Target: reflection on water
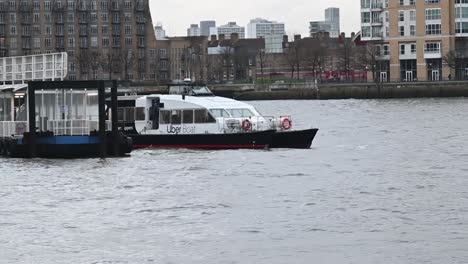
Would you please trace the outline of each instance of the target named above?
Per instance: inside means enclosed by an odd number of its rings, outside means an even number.
[[[290,114],[295,117],[294,124],[303,127],[316,126],[321,129],[311,150],[232,151],[146,150],[136,151],[128,158],[101,160],[26,160],[0,159],[0,263],[293,263],[467,263],[468,217],[467,164],[468,120],[465,116],[468,100],[462,99],[425,100],[254,102],[255,106],[263,113],[273,115]]]

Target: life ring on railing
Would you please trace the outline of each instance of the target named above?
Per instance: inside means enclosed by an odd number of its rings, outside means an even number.
[[[292,121],[288,118],[284,118],[281,123],[281,127],[285,130],[290,130],[292,127]]]
[[[245,119],[242,123],[242,129],[245,131],[251,131],[252,127],[252,123],[247,119]]]

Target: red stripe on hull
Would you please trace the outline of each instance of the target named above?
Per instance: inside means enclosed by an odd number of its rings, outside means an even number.
[[[264,149],[268,148],[268,145],[133,145],[134,149],[151,148],[176,149],[180,148],[183,149]]]

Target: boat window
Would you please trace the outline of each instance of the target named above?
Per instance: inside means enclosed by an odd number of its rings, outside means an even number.
[[[228,109],[227,111],[229,112],[232,117],[237,118],[245,117],[249,117],[256,116],[248,109]]]
[[[145,108],[143,107],[140,107],[136,108],[136,120],[140,121],[144,121],[145,119]]]
[[[216,118],[223,117],[230,117],[230,115],[226,110],[222,109],[211,109],[210,111],[212,115]]]
[[[186,124],[192,124],[194,121],[194,111],[192,110],[183,110],[183,123]]]
[[[171,119],[171,111],[166,111],[162,110],[164,111],[160,111],[160,124],[170,124],[171,122],[170,117]]]
[[[117,110],[118,121],[135,121],[135,108],[133,107],[120,107]],[[144,121],[144,116],[143,119]]]
[[[118,116],[117,114],[118,118],[118,121],[123,121],[124,119],[124,108],[120,108],[120,106],[117,110]]]
[[[172,110],[171,113],[171,124],[181,124],[182,122],[182,111],[180,110]]]
[[[124,120],[127,121],[135,121],[135,108],[133,107],[129,107],[125,108],[125,115]]]
[[[206,110],[195,110],[195,123],[216,123],[216,121],[214,117]]]

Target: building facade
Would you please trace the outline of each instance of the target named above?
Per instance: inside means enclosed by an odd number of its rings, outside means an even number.
[[[310,36],[313,36],[317,34],[318,33],[330,33],[331,29],[331,25],[328,23],[324,21],[311,21],[309,27]]]
[[[212,28],[216,27],[216,21],[210,20],[206,20],[208,21],[200,21],[200,26],[201,34],[199,35],[209,37],[210,35],[210,28]]]
[[[155,68],[158,73],[158,80],[161,83],[167,83],[173,80],[182,80],[186,78],[190,78],[193,80],[206,80],[206,62],[208,51],[208,38],[204,36],[199,36],[197,37],[168,37],[164,40],[158,40],[157,43],[158,62]]]
[[[340,29],[340,8],[330,7],[325,10],[325,22],[329,24],[330,26],[330,37],[334,38],[338,38],[339,37],[341,32]]]
[[[380,81],[437,81],[445,79],[466,79],[468,75],[468,65],[466,61],[465,43],[468,36],[468,1],[459,0],[361,0],[361,8],[362,40],[367,41],[377,46],[376,53],[378,59],[376,65],[378,72],[377,76]]]
[[[164,29],[162,24],[160,23],[158,23],[155,27],[155,32],[156,40],[164,40],[166,37],[166,31]]]
[[[269,21],[265,19],[260,18],[256,18],[251,20],[247,27],[247,38],[251,38],[255,39],[257,38],[261,38],[265,39],[265,51],[268,53],[283,53],[282,41],[283,43],[283,37],[285,34],[285,24],[274,21]]]
[[[240,26],[235,22],[229,22],[228,24],[217,27],[214,27],[210,28],[210,36],[215,35],[219,38],[220,38],[221,34],[226,39],[230,39],[231,35],[234,33],[238,34],[239,38],[241,39],[245,38],[245,27]]]
[[[336,38],[340,37],[341,33],[340,28],[340,8],[330,7],[325,10],[325,20],[323,21],[314,21],[310,22],[309,27],[310,36],[314,36],[318,33],[329,33],[330,38]]]
[[[190,28],[187,29],[187,36],[191,37],[200,36],[201,34],[201,30],[198,24],[192,24],[191,23]]]
[[[16,56],[57,52],[67,52],[69,60],[68,71],[68,79],[75,80],[110,79],[145,80],[156,78],[152,72],[151,67],[156,57],[156,40],[148,0],[82,0],[78,1],[70,0],[8,0],[0,0],[0,56]]]

